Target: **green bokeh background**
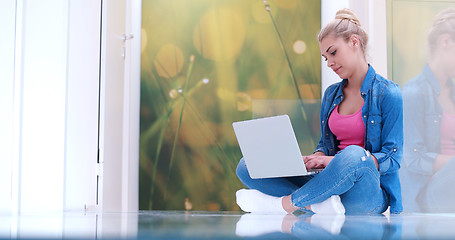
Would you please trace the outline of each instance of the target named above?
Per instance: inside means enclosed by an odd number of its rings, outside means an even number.
[[[263,116],[290,114],[303,155],[311,153],[319,136],[318,116],[319,112],[321,59],[316,36],[320,28],[320,14],[321,4],[319,0],[269,0],[272,16],[276,23],[275,27],[261,0],[143,0],[141,88],[140,161],[140,209],[161,210],[238,210],[235,200],[235,191],[243,187],[234,172],[241,155],[232,127],[232,122]],[[283,45],[290,58],[287,62],[277,34],[277,29],[281,35]],[[288,62],[292,65],[294,79],[290,73]]]

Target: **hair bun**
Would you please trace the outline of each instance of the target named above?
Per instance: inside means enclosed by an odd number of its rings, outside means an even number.
[[[336,14],[335,19],[346,20],[347,20],[360,26],[360,22],[355,14],[352,10],[347,8],[343,8],[343,9],[338,10]]]
[[[437,14],[433,22],[433,26],[443,23],[448,22],[446,21],[451,21],[455,20],[455,8],[451,7],[450,7],[443,10]]]

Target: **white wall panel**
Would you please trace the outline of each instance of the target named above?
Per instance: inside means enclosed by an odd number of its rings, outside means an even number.
[[[100,119],[100,159],[102,163],[101,190],[101,199],[103,211],[138,211],[138,205],[139,129],[140,61],[141,1],[114,0],[103,2],[101,70]]]
[[[101,0],[69,0],[68,48],[67,114],[66,123],[66,154],[65,177],[65,210],[83,210],[85,205],[90,206],[96,205],[97,152],[98,148],[98,112],[99,80],[101,20]]]
[[[2,193],[0,196],[0,212],[10,212],[12,205],[12,183],[13,145],[13,118],[14,68],[15,25],[15,21],[16,1],[0,1],[0,29],[2,29],[2,36],[0,39],[0,109],[0,161],[2,164],[0,168],[0,189]]]
[[[63,211],[63,203],[65,148],[66,87],[67,61],[67,40],[68,1],[62,0],[29,0],[23,2],[23,8],[17,11],[23,11],[22,42],[22,64],[21,68],[22,94],[22,118],[20,172],[20,212],[39,211]]]
[[[122,203],[122,182],[123,174],[122,169],[123,147],[123,136],[124,92],[124,70],[125,66],[123,54],[124,52],[124,42],[122,38],[125,33],[126,21],[126,0],[103,1],[102,32],[101,77],[100,126],[100,160],[102,164],[101,188],[100,190],[101,194],[100,199],[103,204],[102,206],[104,211],[121,211]]]

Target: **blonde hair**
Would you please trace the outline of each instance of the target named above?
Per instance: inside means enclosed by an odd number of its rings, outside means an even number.
[[[445,9],[440,12],[436,15],[430,30],[427,36],[427,41],[428,47],[430,54],[434,51],[437,46],[439,37],[443,34],[449,34],[455,41],[455,8],[452,7]]]
[[[336,38],[340,37],[347,41],[349,40],[352,35],[356,35],[360,42],[360,46],[365,56],[366,54],[368,40],[368,36],[361,26],[360,22],[354,12],[350,9],[344,8],[345,9],[338,10],[334,19],[330,22],[323,28],[321,30],[318,35],[318,41],[320,42],[326,37],[331,34]]]

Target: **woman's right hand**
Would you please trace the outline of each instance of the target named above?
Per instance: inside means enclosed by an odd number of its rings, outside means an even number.
[[[333,156],[327,156],[322,152],[317,152],[315,153],[307,156],[303,156],[303,160],[307,169],[321,168],[325,168],[330,162],[333,158]]]

